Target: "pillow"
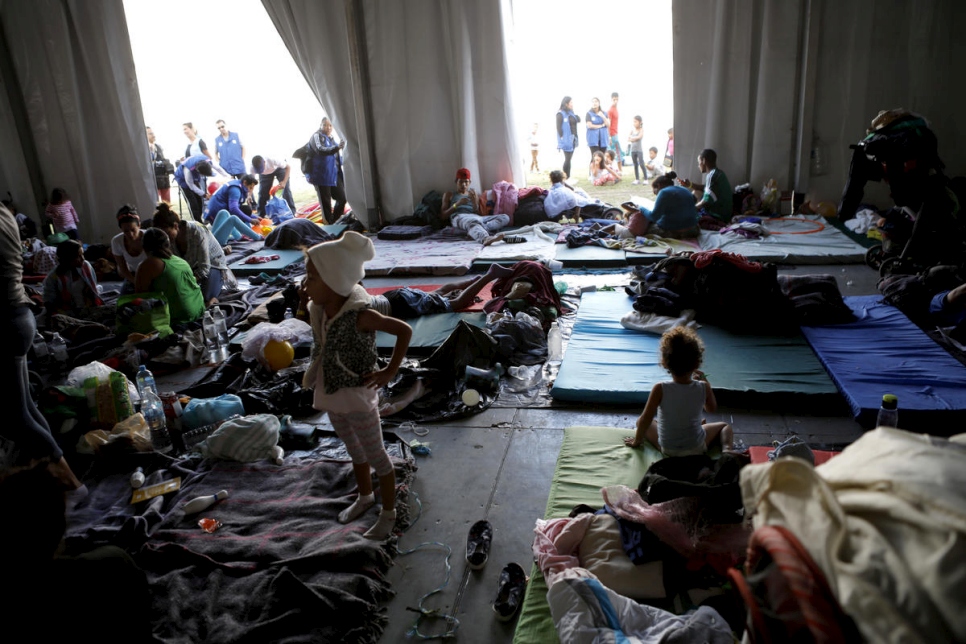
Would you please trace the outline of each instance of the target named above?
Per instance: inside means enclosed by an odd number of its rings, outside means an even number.
[[[610,514],[595,515],[579,548],[578,555],[582,566],[597,576],[602,584],[617,593],[636,600],[666,598],[666,593],[663,583],[663,563],[659,560],[639,565],[634,565],[623,549],[617,519]]]

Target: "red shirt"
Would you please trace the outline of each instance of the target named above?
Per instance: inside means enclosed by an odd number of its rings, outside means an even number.
[[[610,124],[608,128],[610,136],[616,136],[618,133],[618,110],[616,105],[612,104],[612,105],[608,111],[608,117],[610,120]]]

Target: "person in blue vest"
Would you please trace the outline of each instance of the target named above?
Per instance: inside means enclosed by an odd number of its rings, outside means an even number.
[[[327,117],[322,119],[320,129],[314,134],[307,144],[292,156],[303,160],[302,170],[306,173],[308,181],[315,186],[326,224],[332,224],[344,214],[346,202],[341,152],[347,143],[344,139],[337,143],[333,137],[334,127]],[[334,209],[331,203],[335,200]]]
[[[587,143],[590,148],[592,156],[595,152],[599,152],[603,155],[609,143],[609,127],[610,121],[606,112],[601,109],[599,98],[594,97],[592,100],[592,107],[587,113],[585,118],[586,130],[586,139]]]
[[[210,199],[205,221],[212,224],[212,233],[219,244],[223,246],[232,238],[236,239],[243,235],[255,240],[262,239],[262,235],[255,231],[250,226],[254,218],[250,213],[243,210],[241,204],[245,203],[259,181],[251,174],[246,174],[239,180],[233,180],[226,183],[219,188]]]
[[[199,222],[202,220],[204,195],[205,195],[205,177],[211,177],[213,173],[211,164],[207,156],[203,154],[198,154],[184,160],[175,170],[175,178],[188,204],[192,217]]]
[[[564,153],[564,162],[562,168],[566,179],[571,176],[571,160],[574,152],[579,143],[577,132],[577,124],[580,120],[573,110],[573,104],[571,96],[564,96],[556,116],[556,129],[558,142],[557,149]]]
[[[215,158],[221,167],[235,179],[239,179],[246,173],[245,156],[245,148],[237,132],[229,132],[224,120],[218,120],[216,123],[219,133],[215,140],[216,151]]]

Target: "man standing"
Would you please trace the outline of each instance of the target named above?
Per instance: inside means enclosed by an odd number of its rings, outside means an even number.
[[[292,215],[297,214],[293,196],[289,185],[290,165],[287,159],[278,160],[274,158],[257,155],[251,159],[251,174],[259,174],[259,192],[257,209],[260,216],[265,217],[265,206],[269,198],[271,189],[275,180],[283,191],[283,197],[292,211]]]
[[[216,150],[215,159],[224,170],[235,179],[242,177],[247,170],[244,163],[245,149],[238,134],[228,130],[224,120],[218,120],[216,124],[220,135],[216,137]]]
[[[618,107],[619,95],[616,91],[611,94],[612,104],[608,111],[608,117],[610,122],[608,127],[609,139],[609,144],[608,149],[614,150],[617,156],[618,164],[624,166],[624,157],[620,146],[618,134]]]
[[[159,200],[167,203],[171,203],[170,192],[170,174],[174,173],[174,168],[170,161],[165,158],[162,147],[156,143],[155,136],[151,127],[146,127],[146,133],[153,167],[155,174],[156,184]]]

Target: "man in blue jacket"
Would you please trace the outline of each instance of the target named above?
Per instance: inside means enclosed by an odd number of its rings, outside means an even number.
[[[215,159],[223,169],[235,179],[239,179],[246,173],[245,159],[245,148],[238,134],[228,130],[223,119],[216,122],[219,133],[215,140],[216,151]]]
[[[184,160],[175,170],[175,179],[184,195],[189,207],[192,217],[199,222],[202,220],[203,208],[203,201],[205,193],[205,182],[204,177],[212,177],[212,167],[207,156],[203,154],[198,154]]]

